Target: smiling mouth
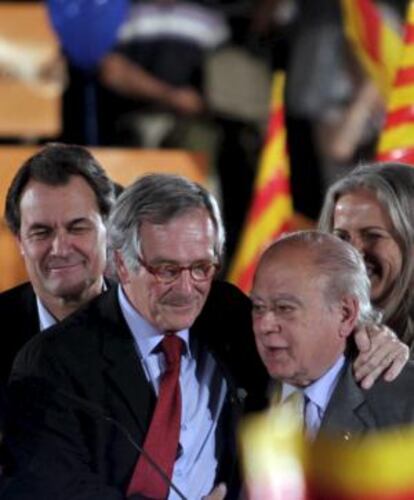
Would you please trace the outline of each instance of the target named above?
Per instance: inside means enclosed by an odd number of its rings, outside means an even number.
[[[379,265],[370,261],[365,261],[365,265],[367,272],[367,274],[370,279],[374,277],[381,277],[381,269]]]
[[[57,272],[69,270],[79,266],[83,263],[80,262],[76,262],[78,263],[73,263],[69,264],[54,266],[49,266],[48,269],[49,272]]]

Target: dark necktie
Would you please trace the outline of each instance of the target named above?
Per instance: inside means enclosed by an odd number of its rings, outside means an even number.
[[[167,476],[171,479],[179,441],[181,414],[181,397],[179,381],[180,365],[183,341],[175,335],[166,335],[160,344],[166,358],[166,369],[161,379],[158,399],[147,435],[143,446],[148,455],[160,466]],[[138,493],[146,497],[157,499],[165,499],[168,495],[169,485],[142,454],[138,460],[128,487],[127,495]]]

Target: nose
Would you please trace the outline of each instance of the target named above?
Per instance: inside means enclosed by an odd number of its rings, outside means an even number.
[[[352,235],[350,239],[350,242],[354,248],[356,248],[361,255],[363,256],[365,252],[365,244],[364,240],[361,236],[357,235]]]
[[[281,332],[281,326],[275,314],[270,310],[268,310],[260,315],[259,317],[253,316],[253,328],[256,334],[263,335],[268,335],[273,333],[277,333],[277,334]]]
[[[183,269],[180,274],[174,283],[175,287],[179,289],[182,292],[191,292],[193,288],[194,284],[189,270],[187,269]]]
[[[51,253],[54,255],[63,256],[67,255],[70,246],[69,242],[69,238],[67,234],[64,232],[56,232],[53,239],[52,244],[52,248]]]

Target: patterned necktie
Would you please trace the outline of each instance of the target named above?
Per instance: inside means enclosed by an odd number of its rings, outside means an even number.
[[[166,335],[160,344],[166,360],[166,369],[161,379],[158,399],[147,435],[143,446],[148,455],[157,463],[167,476],[171,479],[179,442],[181,415],[181,397],[179,381],[180,363],[183,345],[183,341],[175,335]],[[144,496],[156,499],[164,499],[168,496],[169,484],[147,460],[144,456],[140,455],[128,487],[127,496],[138,493]]]

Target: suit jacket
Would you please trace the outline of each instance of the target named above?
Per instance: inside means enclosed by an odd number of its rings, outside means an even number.
[[[0,318],[4,325],[11,325],[12,331],[8,334],[3,333],[3,339],[0,349],[0,384],[5,384],[8,380],[14,359],[21,348],[35,335],[40,332],[39,318],[35,292],[30,282],[25,283],[0,293]],[[114,286],[114,282],[106,278],[105,283],[107,288]]]
[[[397,379],[392,382],[386,382],[380,378],[370,390],[364,390],[358,386],[353,376],[351,363],[348,363],[343,372],[334,391],[321,424],[320,432],[332,433],[337,434],[348,440],[355,436],[375,431],[379,429],[395,427],[405,424],[412,424],[414,420],[414,396],[413,392],[414,382],[414,362],[409,361]]]
[[[0,295],[0,318],[4,325],[8,325],[8,329],[3,329],[3,336],[0,351],[0,383],[6,383],[7,382],[14,359],[17,353],[25,343],[40,331],[39,326],[39,318],[37,309],[36,298],[32,285],[28,282],[3,292]]]
[[[138,361],[131,334],[121,312],[114,288],[42,335],[34,338],[19,354],[13,370],[10,392],[16,413],[12,419],[14,425],[6,435],[18,467],[15,478],[11,480],[1,498],[6,499],[54,500],[58,499],[107,500],[122,499],[139,454],[117,425],[103,417],[103,412],[127,430],[138,445],[142,445],[152,417],[156,397]],[[264,405],[264,395],[267,377],[256,352],[251,331],[249,300],[231,285],[215,282],[203,310],[190,331],[214,356],[227,381],[229,389],[217,430],[218,479],[231,484],[234,471],[235,442],[234,435],[235,423],[241,408],[242,398],[249,408],[257,408]],[[89,402],[89,408],[75,402],[73,395]]]

